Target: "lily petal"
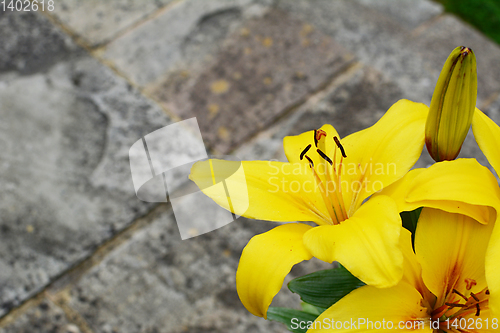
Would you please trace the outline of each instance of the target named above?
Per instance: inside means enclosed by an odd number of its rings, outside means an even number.
[[[431,299],[432,297],[428,289],[425,285],[422,279],[422,269],[413,250],[412,245],[411,232],[403,228],[402,227],[400,238],[400,244],[401,250],[403,254],[404,259],[403,266],[403,276],[402,281],[412,285],[415,289],[419,291],[421,295],[425,296],[424,299]]]
[[[242,253],[236,275],[236,283],[238,294],[243,304],[249,312],[257,316],[267,318],[267,310],[275,296],[281,288],[285,277],[290,271],[292,266],[302,261],[311,259],[313,257],[304,246],[302,240],[304,233],[313,227],[303,224],[292,223],[279,226],[265,233],[256,236],[251,239],[244,249]]]
[[[489,305],[493,315],[500,319],[500,264],[499,266],[500,258],[500,223],[497,221],[494,229],[490,239],[489,246],[486,253],[486,279],[488,283],[488,287],[490,291],[490,296]]]
[[[399,211],[410,211],[419,207],[428,207],[441,209],[449,212],[464,214],[484,224],[495,220],[497,211],[499,207],[500,190],[497,185],[496,179],[487,168],[481,165],[474,159],[459,159],[452,161],[445,161],[437,163],[426,169],[417,169],[409,172],[404,178],[383,190],[379,195],[387,195],[393,197],[398,204]]]
[[[423,104],[412,102],[408,100],[400,100],[394,104],[376,124],[364,130],[352,134],[341,140],[348,157],[344,161],[344,172],[341,178],[349,183],[360,181],[365,185],[358,195],[346,189],[347,194],[352,196],[346,198],[347,203],[353,201],[354,210],[358,208],[368,196],[391,184],[405,175],[420,157],[424,143],[425,124],[429,108]]]
[[[500,127],[480,110],[476,108],[473,118],[472,125],[474,136],[480,148],[499,176],[500,172]],[[490,308],[493,314],[500,317],[500,267],[498,264],[500,260],[500,229],[498,221],[496,229],[494,229],[487,252],[486,263],[486,277],[490,293],[490,301],[489,299]]]
[[[474,136],[479,147],[495,170],[498,175],[500,175],[500,127],[476,107],[473,118],[472,127]]]
[[[236,214],[248,218],[282,222],[301,221],[311,221],[322,224],[331,219],[321,195],[317,188],[315,180],[308,165],[301,163],[287,163],[271,161],[245,161],[241,162],[216,160],[196,162],[191,170],[190,179],[194,181],[203,192],[222,207]],[[245,172],[235,173],[229,178],[223,177],[228,173],[224,170],[238,169],[240,162]],[[229,201],[224,187],[221,182],[213,182],[215,173],[215,178],[224,179],[229,193]],[[216,168],[211,166],[209,162],[213,163]]]
[[[326,225],[313,228],[304,235],[304,244],[315,257],[327,262],[338,261],[354,275],[367,284],[382,288],[393,286],[401,280],[402,276],[403,257],[399,244],[401,225],[401,220],[394,201],[388,197],[380,196],[368,201],[350,218],[337,225]]]
[[[407,283],[402,282],[396,286],[386,289],[381,289],[370,286],[365,286],[355,290],[343,298],[324,312],[312,323],[310,328],[306,333],[333,332],[390,332],[407,331],[432,332],[429,323],[424,321],[427,316],[427,309],[421,306],[422,297],[417,290]],[[416,329],[406,329],[405,324],[410,328]]]
[[[493,229],[494,223],[483,225],[464,215],[451,213],[436,209],[424,208],[421,213],[416,230],[415,241],[415,251],[422,268],[422,276],[425,284],[434,295],[438,296],[437,304],[442,304],[448,295],[453,289],[470,291],[476,293],[487,287],[485,276],[485,255],[489,240]]]

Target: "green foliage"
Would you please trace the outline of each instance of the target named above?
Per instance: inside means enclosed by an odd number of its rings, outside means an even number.
[[[307,329],[305,323],[310,322],[314,322],[318,315],[298,310],[285,308],[275,307],[269,307],[267,314],[267,319],[285,324],[290,332],[299,333],[303,333],[307,332]],[[301,321],[303,323],[300,329],[300,325]]]
[[[288,287],[291,291],[298,294],[304,302],[324,309],[328,308],[353,290],[365,285],[364,283],[354,276],[346,269],[341,266],[340,267],[333,269],[318,271],[295,279],[289,282]]]
[[[474,26],[496,42],[500,44],[500,1],[496,0],[437,0],[444,5],[446,11],[454,14],[460,17],[467,22]]]
[[[412,245],[414,244],[415,234],[416,229],[418,220],[421,212],[422,208],[418,208],[412,211],[405,211],[400,213],[400,214],[402,221],[402,226],[408,230],[412,233]]]

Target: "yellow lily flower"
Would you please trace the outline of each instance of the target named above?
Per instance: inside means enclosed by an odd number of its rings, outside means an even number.
[[[390,196],[395,200],[399,211],[410,211],[420,207],[430,207],[443,210],[452,213],[459,213],[467,216],[485,225],[494,225],[500,216],[500,190],[496,179],[487,168],[481,165],[474,159],[460,159],[452,161],[445,161],[437,163],[426,169],[419,169],[411,170],[404,177],[374,196]],[[496,227],[491,238],[490,244],[486,253],[486,276],[491,294],[490,307],[495,316],[500,314],[500,269],[498,262],[500,255],[500,227]],[[498,134],[500,139],[500,129],[497,125]],[[491,149],[489,140],[487,144]]]
[[[476,108],[473,119],[472,126],[474,136],[478,145],[498,175],[500,175],[500,127],[482,112]],[[492,296],[491,301],[491,307],[496,315],[500,315],[500,266],[498,260],[500,253],[500,228],[498,225],[493,232],[487,253],[486,264],[486,277],[488,282],[491,287]],[[493,184],[498,184],[495,179]]]
[[[484,267],[485,255],[494,224],[481,225],[468,216],[425,207],[420,214],[415,237],[415,253],[412,248],[410,231],[401,230],[401,244],[404,257],[404,276],[399,284],[391,288],[383,289],[366,286],[356,289],[321,314],[309,327],[308,333],[337,331],[342,332],[418,331],[425,332],[473,332],[478,333],[499,331],[500,321],[491,315],[489,285],[486,280]]]
[[[235,214],[251,218],[282,222],[297,221],[312,221],[319,225],[315,227],[304,224],[285,224],[252,238],[243,251],[236,276],[239,296],[246,308],[255,315],[265,317],[273,298],[281,288],[284,279],[294,264],[315,257],[327,262],[339,261],[353,274],[366,283],[378,287],[392,287],[401,279],[403,258],[399,246],[399,239],[401,222],[394,200],[383,196],[363,202],[371,195],[401,178],[414,164],[420,155],[424,144],[424,131],[428,108],[422,104],[401,100],[392,106],[374,126],[341,139],[333,126],[325,125],[320,129],[284,139],[284,149],[289,162],[285,163],[273,161],[243,161],[244,177],[232,177],[230,185],[234,194],[229,198],[221,187],[207,185],[217,178],[215,164],[220,168],[234,169],[234,162],[216,160],[196,163],[192,168],[190,178],[214,201]],[[249,193],[243,193],[246,187]]]

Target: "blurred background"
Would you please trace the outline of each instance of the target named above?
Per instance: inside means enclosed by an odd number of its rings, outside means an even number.
[[[136,198],[130,172],[128,152],[133,143],[152,131],[181,120],[196,117],[208,152],[215,154],[230,154],[243,159],[284,159],[281,139],[331,123],[342,137],[374,124],[394,102],[402,98],[429,104],[439,72],[450,51],[462,44],[475,50],[478,66],[478,106],[496,121],[500,121],[500,59],[498,18],[500,10],[496,1],[360,0],[171,0],[49,1],[28,3],[6,0],[0,6],[0,332],[110,333],[163,332],[286,332],[285,327],[250,315],[241,304],[235,290],[235,272],[242,249],[252,236],[270,229],[275,223],[241,219],[211,233],[182,241],[169,203],[145,203]],[[294,267],[291,277],[329,266],[314,260]],[[284,288],[273,304],[297,307],[300,302]],[[486,163],[472,140],[467,141],[460,156],[475,157]],[[425,151],[419,167],[430,163]],[[23,11],[15,10],[16,3],[23,4]],[[185,134],[188,141],[192,134],[188,128]]]

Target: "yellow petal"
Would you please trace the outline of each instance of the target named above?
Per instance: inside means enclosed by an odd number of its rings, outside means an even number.
[[[500,127],[489,118],[482,112],[476,108],[473,118],[472,125],[474,136],[480,148],[499,176],[500,174]]]
[[[302,240],[304,233],[312,228],[310,225],[292,223],[279,226],[265,233],[253,237],[245,247],[241,256],[236,276],[236,282],[238,294],[243,304],[249,312],[257,316],[266,318],[267,314],[267,310],[274,297],[281,288],[285,277],[290,271],[292,266],[302,261],[311,259],[313,257],[304,246]]]
[[[401,283],[396,286],[385,289],[380,289],[370,286],[364,286],[353,291],[324,312],[312,323],[308,333],[331,332],[390,332],[407,331],[432,332],[428,320],[427,309],[421,306],[422,297],[416,289],[406,283]],[[408,325],[410,329],[406,329],[405,325]]]
[[[395,285],[401,280],[402,274],[403,257],[399,245],[399,240],[401,228],[401,221],[394,201],[388,197],[380,196],[366,202],[353,216],[337,225],[327,225],[313,228],[304,235],[304,244],[315,257],[327,262],[338,261],[343,265],[354,275],[366,283],[378,287],[384,288]]]
[[[421,154],[424,143],[424,131],[428,107],[420,103],[416,103],[406,100],[400,100],[392,106],[380,120],[371,127],[359,132],[354,133],[341,140],[348,157],[344,161],[344,172],[341,179],[347,184],[358,182],[363,183],[363,190],[358,194],[345,188],[347,195],[346,202],[351,202],[355,209],[369,196],[401,178],[415,163]]]
[[[452,161],[445,161],[437,163],[426,169],[418,171],[411,171],[400,181],[383,190],[379,195],[387,195],[392,197],[396,200],[400,211],[409,211],[419,207],[429,207],[441,209],[449,212],[464,214],[482,223],[487,223],[496,218],[496,212],[499,208],[500,190],[497,185],[496,179],[486,167],[482,166],[474,159],[460,159]]]
[[[449,213],[438,209],[424,208],[421,213],[417,227],[415,239],[415,251],[422,268],[422,276],[425,284],[433,294],[438,297],[438,305],[443,304],[447,295],[454,289],[461,291],[479,292],[487,286],[485,276],[485,254],[494,224],[483,225],[468,217],[460,214]]]
[[[485,264],[486,262],[486,278],[490,292],[490,297],[489,304],[493,315],[500,319],[500,223],[497,221],[490,240],[488,249],[487,250]]]
[[[321,224],[330,219],[329,214],[308,165],[301,163],[286,163],[270,161],[247,161],[239,162],[231,161],[211,160],[198,162],[192,167],[190,177],[206,195],[213,199],[216,203],[238,215],[250,218],[284,222],[295,221],[311,221]],[[238,169],[240,162],[244,172],[234,173],[227,179],[228,171]],[[224,179],[229,195],[229,201],[222,183],[216,179]]]
[[[428,289],[425,285],[422,279],[422,270],[412,247],[411,232],[403,228],[402,227],[400,238],[400,245],[404,260],[403,263],[403,276],[402,281],[407,283],[411,285],[423,295],[425,299],[433,299]]]
[[[402,178],[395,182],[389,186],[385,187],[382,191],[374,194],[373,197],[382,196],[388,196],[392,198],[395,202],[398,208],[398,212],[407,211],[411,211],[417,208],[421,207],[419,202],[413,203],[406,200],[408,195],[410,191],[414,186],[415,180],[419,175],[427,169],[420,168],[411,170]]]

